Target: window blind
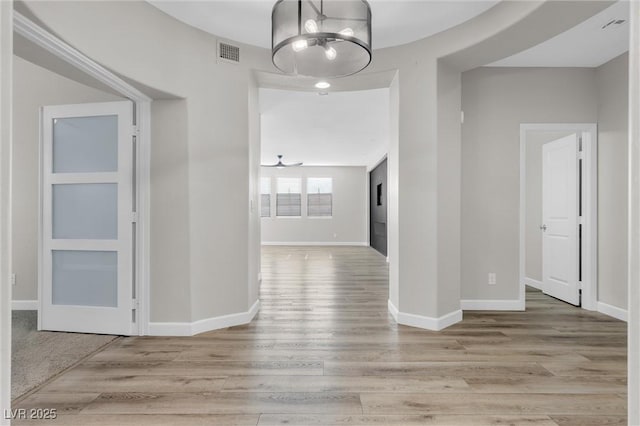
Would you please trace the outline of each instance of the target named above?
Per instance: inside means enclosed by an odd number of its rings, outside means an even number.
[[[310,217],[328,217],[332,216],[332,178],[307,178],[307,215]]]
[[[297,217],[301,216],[301,178],[278,178],[277,181],[276,208],[276,216],[293,217]]]
[[[332,216],[332,194],[308,194],[308,216]]]
[[[277,216],[301,216],[301,194],[290,194],[278,193],[276,200],[277,207],[276,212]]]

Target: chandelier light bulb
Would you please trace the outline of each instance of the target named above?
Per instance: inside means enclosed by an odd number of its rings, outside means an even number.
[[[311,19],[309,19],[305,21],[305,26],[304,24],[305,30],[309,33],[314,33],[318,32],[318,26],[315,20]]]
[[[308,47],[308,43],[307,40],[297,40],[299,41],[295,41],[292,45],[292,49],[296,52],[299,52],[306,49]]]
[[[328,60],[335,60],[337,55],[337,51],[332,47],[328,47],[325,51],[325,55]]]
[[[371,8],[368,0],[279,0],[275,1],[271,13],[271,58],[274,66],[285,74],[316,78],[309,85],[312,89],[315,82],[352,75],[365,69],[372,62],[371,27]]]
[[[316,88],[321,89],[328,89],[331,85],[331,84],[325,81],[321,81],[315,84],[315,86]]]
[[[354,30],[350,28],[346,28],[342,30],[339,33],[345,36],[353,37],[354,35]]]

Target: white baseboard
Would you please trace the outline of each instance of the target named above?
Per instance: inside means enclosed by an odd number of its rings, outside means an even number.
[[[525,285],[541,290],[543,285],[541,281],[530,278],[525,277],[523,280]]]
[[[388,309],[398,324],[410,326],[435,331],[439,331],[452,325],[462,320],[462,310],[457,310],[443,316],[437,318],[418,315],[401,312],[397,309],[393,303],[389,299],[388,304]]]
[[[396,322],[398,322],[398,310],[389,298],[388,301],[388,310]]]
[[[525,302],[518,299],[512,300],[477,300],[461,300],[460,302],[462,310],[470,310],[493,311],[525,311]]]
[[[603,302],[599,301],[597,303],[597,311],[604,314],[620,320],[627,322],[628,320],[628,314],[627,310],[613,306]]]
[[[38,300],[13,300],[12,303],[12,310],[38,310]]]
[[[154,336],[191,336],[205,332],[220,329],[249,323],[255,316],[259,310],[260,302],[258,299],[248,311],[200,320],[192,322],[153,322],[149,323],[149,335]]]
[[[262,242],[261,244],[264,246],[368,246],[369,244],[365,242]]]

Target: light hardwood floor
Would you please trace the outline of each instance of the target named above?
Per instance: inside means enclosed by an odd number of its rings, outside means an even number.
[[[396,325],[387,312],[387,264],[382,256],[365,247],[264,247],[263,254],[262,310],[251,324],[184,338],[150,337],[122,338],[15,404],[15,408],[47,407],[59,409],[56,421],[18,421],[14,424],[119,425],[470,425],[498,424],[527,425],[626,425],[626,323],[564,304],[536,291],[527,291],[527,312],[465,312],[464,321],[438,333]]]

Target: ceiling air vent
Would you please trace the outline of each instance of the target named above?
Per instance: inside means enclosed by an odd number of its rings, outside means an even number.
[[[602,29],[611,28],[622,24],[627,21],[623,20],[625,19],[614,19],[610,21],[603,26],[602,25]]]
[[[218,59],[225,62],[234,63],[240,63],[240,54],[239,47],[223,42],[218,42]]]

